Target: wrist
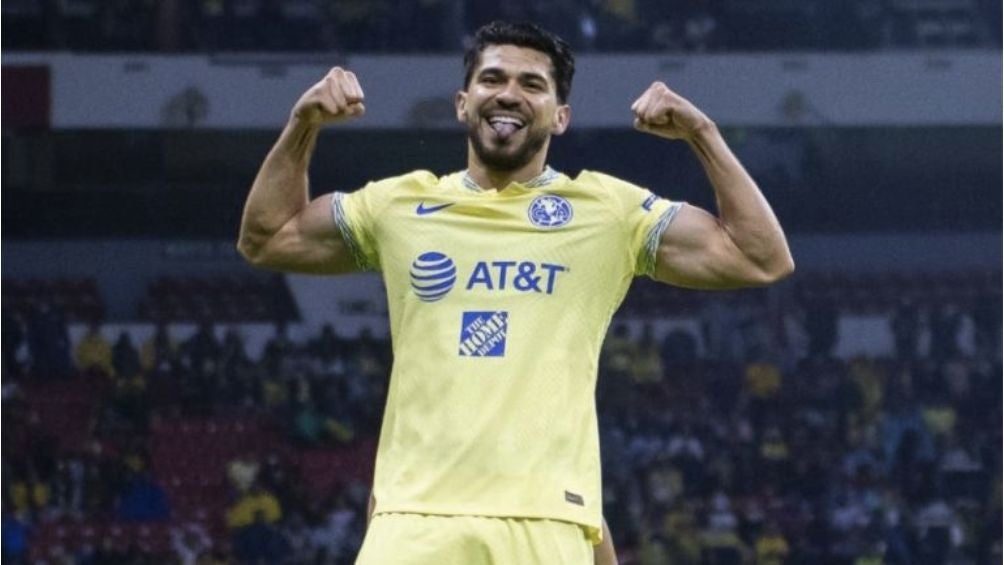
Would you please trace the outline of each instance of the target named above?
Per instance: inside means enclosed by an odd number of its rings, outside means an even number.
[[[721,138],[721,134],[716,125],[711,119],[705,119],[700,125],[692,130],[688,140],[689,142],[697,144],[705,144]]]
[[[317,121],[304,116],[300,112],[294,111],[290,115],[287,125],[287,129],[304,133],[312,133],[320,130],[322,124]]]

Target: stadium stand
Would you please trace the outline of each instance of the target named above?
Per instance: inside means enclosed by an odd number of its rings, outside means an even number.
[[[982,562],[1000,533],[999,487],[1000,397],[1000,321],[979,314],[995,299],[1000,306],[1000,273],[876,274],[862,282],[831,273],[801,274],[781,301],[781,318],[808,304],[830,301],[840,316],[867,312],[897,326],[905,315],[891,290],[908,289],[917,306],[911,343],[879,357],[835,358],[833,341],[804,316],[795,331],[820,344],[801,350],[780,343],[793,335],[735,315],[715,330],[705,306],[682,305],[638,284],[604,347],[598,396],[603,434],[606,510],[624,563],[727,563],[746,555],[795,563],[824,558],[836,564],[884,551],[890,562]],[[205,549],[223,560],[255,551],[276,551],[296,562],[349,562],[359,544],[389,362],[388,343],[368,337],[345,339],[329,331],[297,343],[277,335],[257,359],[250,358],[234,333],[221,342],[199,335],[158,349],[144,343],[144,371],[133,377],[75,369],[61,378],[43,373],[28,353],[5,359],[4,431],[7,450],[4,495],[13,519],[30,532],[25,558],[53,561],[63,556],[108,555],[158,562],[179,557],[178,541],[189,527],[205,536]],[[682,312],[699,316],[702,332],[674,331],[661,337],[627,330],[623,322]],[[164,514],[155,514],[157,496],[143,496],[136,522],[122,504],[137,483],[164,498]],[[732,303],[766,308],[763,291],[733,293]],[[279,540],[270,549],[247,545],[248,527]],[[949,300],[961,305],[954,320],[941,319],[939,306]],[[276,513],[258,525],[247,517],[249,508]],[[21,322],[8,318],[16,308],[5,308],[4,328]],[[862,303],[862,293],[881,297]]]
[[[200,69],[203,61],[273,86],[285,74],[359,54],[456,55],[475,26],[495,17],[534,20],[566,36],[583,59],[647,53],[667,76],[687,70],[687,57],[769,54],[793,86],[850,54],[873,63],[864,75],[905,62],[924,66],[923,82],[972,68],[968,57],[1001,50],[1000,0],[583,0],[553,1],[171,0],[133,2],[7,0],[2,5],[4,76],[18,79],[4,100],[4,255],[2,294],[3,563],[351,563],[361,542],[392,353],[388,341],[362,327],[385,310],[363,299],[341,303],[324,288],[303,304],[291,279],[235,267],[234,236],[247,183],[275,135],[274,127],[223,122],[221,130],[198,121],[224,105],[211,80],[152,110],[143,125],[100,122],[119,115],[119,99],[100,91],[89,100],[112,99],[112,112],[84,122],[66,110],[65,68],[115,69],[114,79],[156,75],[159,55],[188,55],[182,75]],[[794,90],[777,117],[738,114],[746,125],[722,124],[731,144],[764,188],[789,234],[846,243],[841,261],[873,244],[850,240],[863,233],[902,237],[895,251],[863,256],[852,270],[803,253],[791,281],[768,289],[706,294],[637,279],[614,321],[601,354],[598,396],[604,476],[604,509],[623,565],[769,563],[858,565],[981,564],[1001,562],[1001,414],[1000,124],[985,113],[948,112],[971,104],[974,88],[921,107],[925,122],[908,112],[885,125],[840,121]],[[351,151],[315,159],[314,187],[346,190],[417,165],[441,172],[457,168],[462,132],[442,128],[442,99],[417,100],[390,130],[363,127],[338,133]],[[572,172],[588,167],[623,175],[675,199],[712,206],[701,172],[687,152],[668,150],[653,168],[650,142],[626,127],[576,127],[554,147],[554,160]],[[323,302],[335,325],[317,329],[300,323]],[[874,82],[897,92],[905,71]],[[965,242],[989,240],[994,261]],[[929,265],[924,244],[939,244],[938,262]],[[117,252],[128,268],[109,268]],[[819,90],[839,90],[839,75]],[[669,171],[678,186],[658,185]]]

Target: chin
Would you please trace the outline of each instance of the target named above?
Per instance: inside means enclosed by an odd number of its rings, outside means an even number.
[[[518,155],[507,155],[489,154],[487,155],[479,155],[480,159],[488,169],[499,171],[514,171],[521,168],[531,161]]]
[[[529,164],[540,150],[545,146],[548,136],[536,134],[527,128],[517,132],[507,140],[499,140],[495,135],[493,130],[486,131],[479,127],[468,129],[470,144],[478,158],[485,166],[492,170],[505,172],[517,170]]]

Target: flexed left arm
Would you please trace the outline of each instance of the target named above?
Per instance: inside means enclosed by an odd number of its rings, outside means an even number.
[[[767,285],[793,273],[794,264],[782,229],[770,206],[754,181],[728,147],[713,121],[691,103],[671,90],[663,82],[656,82],[646,90],[632,106],[635,129],[669,139],[679,139],[687,142],[700,160],[715,193],[718,211],[717,217],[697,207],[684,205],[662,235],[657,254],[655,278],[663,282],[693,288],[720,289]]]

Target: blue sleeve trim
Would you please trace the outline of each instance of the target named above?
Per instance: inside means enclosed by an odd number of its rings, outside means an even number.
[[[359,269],[364,270],[374,270],[374,266],[370,265],[366,257],[358,243],[348,222],[347,217],[343,205],[343,200],[347,194],[340,192],[334,192],[332,198],[332,214],[334,221],[349,249]]]
[[[661,215],[659,219],[650,229],[646,239],[644,261],[642,274],[649,276],[654,274],[656,265],[658,248],[663,234],[682,207],[682,203],[674,202]]]

